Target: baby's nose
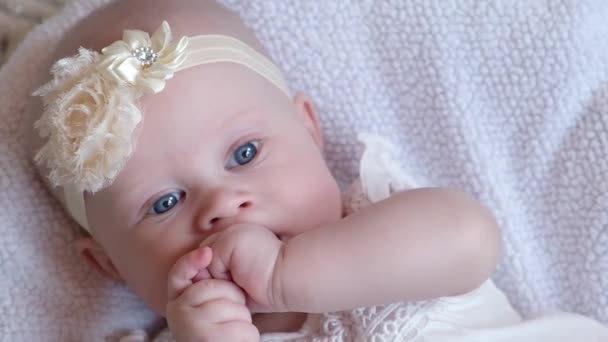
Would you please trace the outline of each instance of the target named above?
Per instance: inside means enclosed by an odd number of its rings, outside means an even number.
[[[253,201],[251,197],[247,193],[223,189],[219,189],[211,192],[208,203],[207,210],[203,209],[200,220],[200,225],[203,230],[210,230],[216,228],[226,228],[222,226],[236,218],[243,209],[252,207]]]

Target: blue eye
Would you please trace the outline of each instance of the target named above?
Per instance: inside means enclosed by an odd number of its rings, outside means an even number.
[[[256,156],[258,151],[258,142],[249,142],[242,145],[237,148],[233,153],[231,157],[227,167],[231,168],[247,164],[251,162]]]
[[[174,208],[179,202],[183,198],[183,193],[178,192],[175,192],[164,195],[155,202],[150,209],[148,213],[158,215],[163,214]]]

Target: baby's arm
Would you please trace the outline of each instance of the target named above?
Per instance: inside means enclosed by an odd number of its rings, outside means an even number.
[[[281,296],[280,300],[288,311],[323,312],[342,310],[358,307],[403,301],[421,300],[465,293],[479,286],[493,271],[500,257],[501,241],[498,227],[493,215],[477,201],[464,193],[447,189],[429,188],[400,192],[387,199],[359,211],[329,226],[325,226],[294,237],[283,246],[273,277],[274,293]]]

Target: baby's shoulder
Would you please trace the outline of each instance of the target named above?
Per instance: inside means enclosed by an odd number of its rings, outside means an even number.
[[[347,215],[368,205],[379,201],[388,197],[395,192],[419,187],[406,173],[398,161],[398,149],[386,138],[377,134],[367,133],[359,133],[357,137],[363,146],[363,151],[359,160],[358,178],[353,181],[343,194],[344,211]]]

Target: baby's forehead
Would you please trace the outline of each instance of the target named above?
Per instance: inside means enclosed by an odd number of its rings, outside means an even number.
[[[143,115],[143,124],[138,126],[135,134],[137,142],[133,156],[136,160],[142,155],[148,155],[147,151],[141,154],[142,150],[159,149],[158,144],[165,144],[159,137],[170,135],[171,141],[190,141],[194,144],[198,142],[204,147],[207,139],[224,139],[220,134],[233,135],[236,128],[242,130],[248,127],[268,127],[268,121],[278,125],[291,116],[292,104],[290,99],[267,80],[247,68],[235,63],[216,63],[195,67],[178,73],[167,83],[164,91],[158,94],[143,97],[140,104]]]

